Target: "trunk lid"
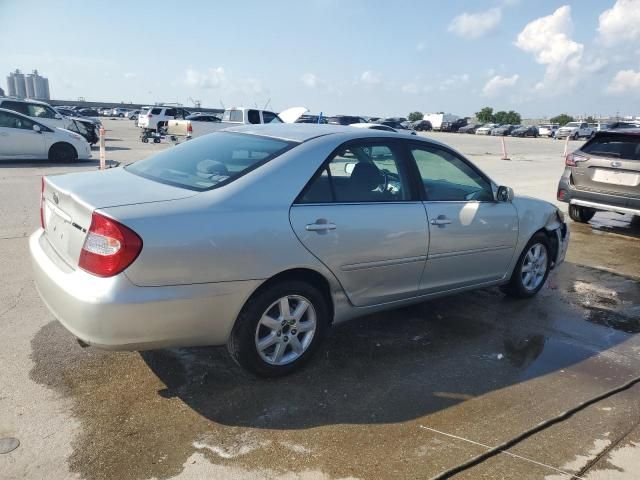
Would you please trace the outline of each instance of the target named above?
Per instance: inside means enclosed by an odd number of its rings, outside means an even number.
[[[128,172],[121,167],[104,171],[84,172],[44,177],[43,198],[43,208],[46,238],[58,255],[72,268],[76,268],[87,232],[90,226],[93,210],[118,206],[182,199],[195,195],[197,192],[155,182]]]
[[[640,196],[640,131],[634,134],[615,132],[600,132],[575,153],[587,159],[583,161],[577,162],[577,166],[572,167],[571,178],[576,188],[624,196]]]

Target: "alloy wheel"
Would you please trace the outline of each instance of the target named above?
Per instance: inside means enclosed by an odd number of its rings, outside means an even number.
[[[529,291],[533,291],[537,289],[544,279],[548,268],[548,256],[546,246],[540,243],[536,243],[531,246],[524,259],[521,270],[522,278],[522,283],[525,289]]]
[[[293,362],[302,356],[311,344],[317,328],[316,312],[312,303],[304,297],[297,295],[287,295],[273,302],[262,315],[257,325],[255,335],[255,345],[260,358],[271,365],[285,365]]]

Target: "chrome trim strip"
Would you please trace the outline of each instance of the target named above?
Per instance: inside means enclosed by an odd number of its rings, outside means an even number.
[[[351,271],[374,268],[398,265],[417,262],[422,262],[426,261],[427,257],[425,256],[419,256],[415,257],[410,257],[377,261],[353,264],[345,265],[341,266],[341,270],[346,272]]]
[[[502,246],[488,247],[478,249],[458,251],[438,253],[436,254],[428,254],[428,260],[435,259],[445,258],[454,256],[458,256],[474,254],[479,253],[484,253],[503,250],[509,249],[513,249],[514,247],[506,245]]]
[[[570,204],[588,207],[607,211],[611,211],[619,213],[636,215],[640,215],[640,210],[630,208],[604,204],[576,199],[570,200]]]

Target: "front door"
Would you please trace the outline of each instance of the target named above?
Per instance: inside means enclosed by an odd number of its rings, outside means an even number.
[[[429,221],[430,243],[427,262],[419,288],[422,293],[452,289],[485,283],[504,277],[514,253],[518,235],[518,222],[516,208],[509,202],[495,202],[491,182],[474,167],[452,151],[439,147],[414,144],[411,148],[411,153],[419,172],[424,190],[424,204]]]
[[[372,305],[410,297],[416,294],[428,251],[428,233],[424,206],[411,193],[408,171],[403,161],[402,151],[393,142],[371,141],[346,145],[337,152],[310,183],[290,210],[290,220],[295,233],[308,250],[330,269],[340,282],[351,302],[357,306]]]
[[[34,122],[24,117],[5,111],[0,113],[0,156],[7,158],[46,158],[44,134],[33,130]]]

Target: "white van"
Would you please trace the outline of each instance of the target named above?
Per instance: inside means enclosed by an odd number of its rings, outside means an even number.
[[[48,104],[43,102],[27,99],[21,99],[10,97],[0,97],[0,108],[11,110],[27,116],[51,128],[68,128],[72,122],[58,112]]]

